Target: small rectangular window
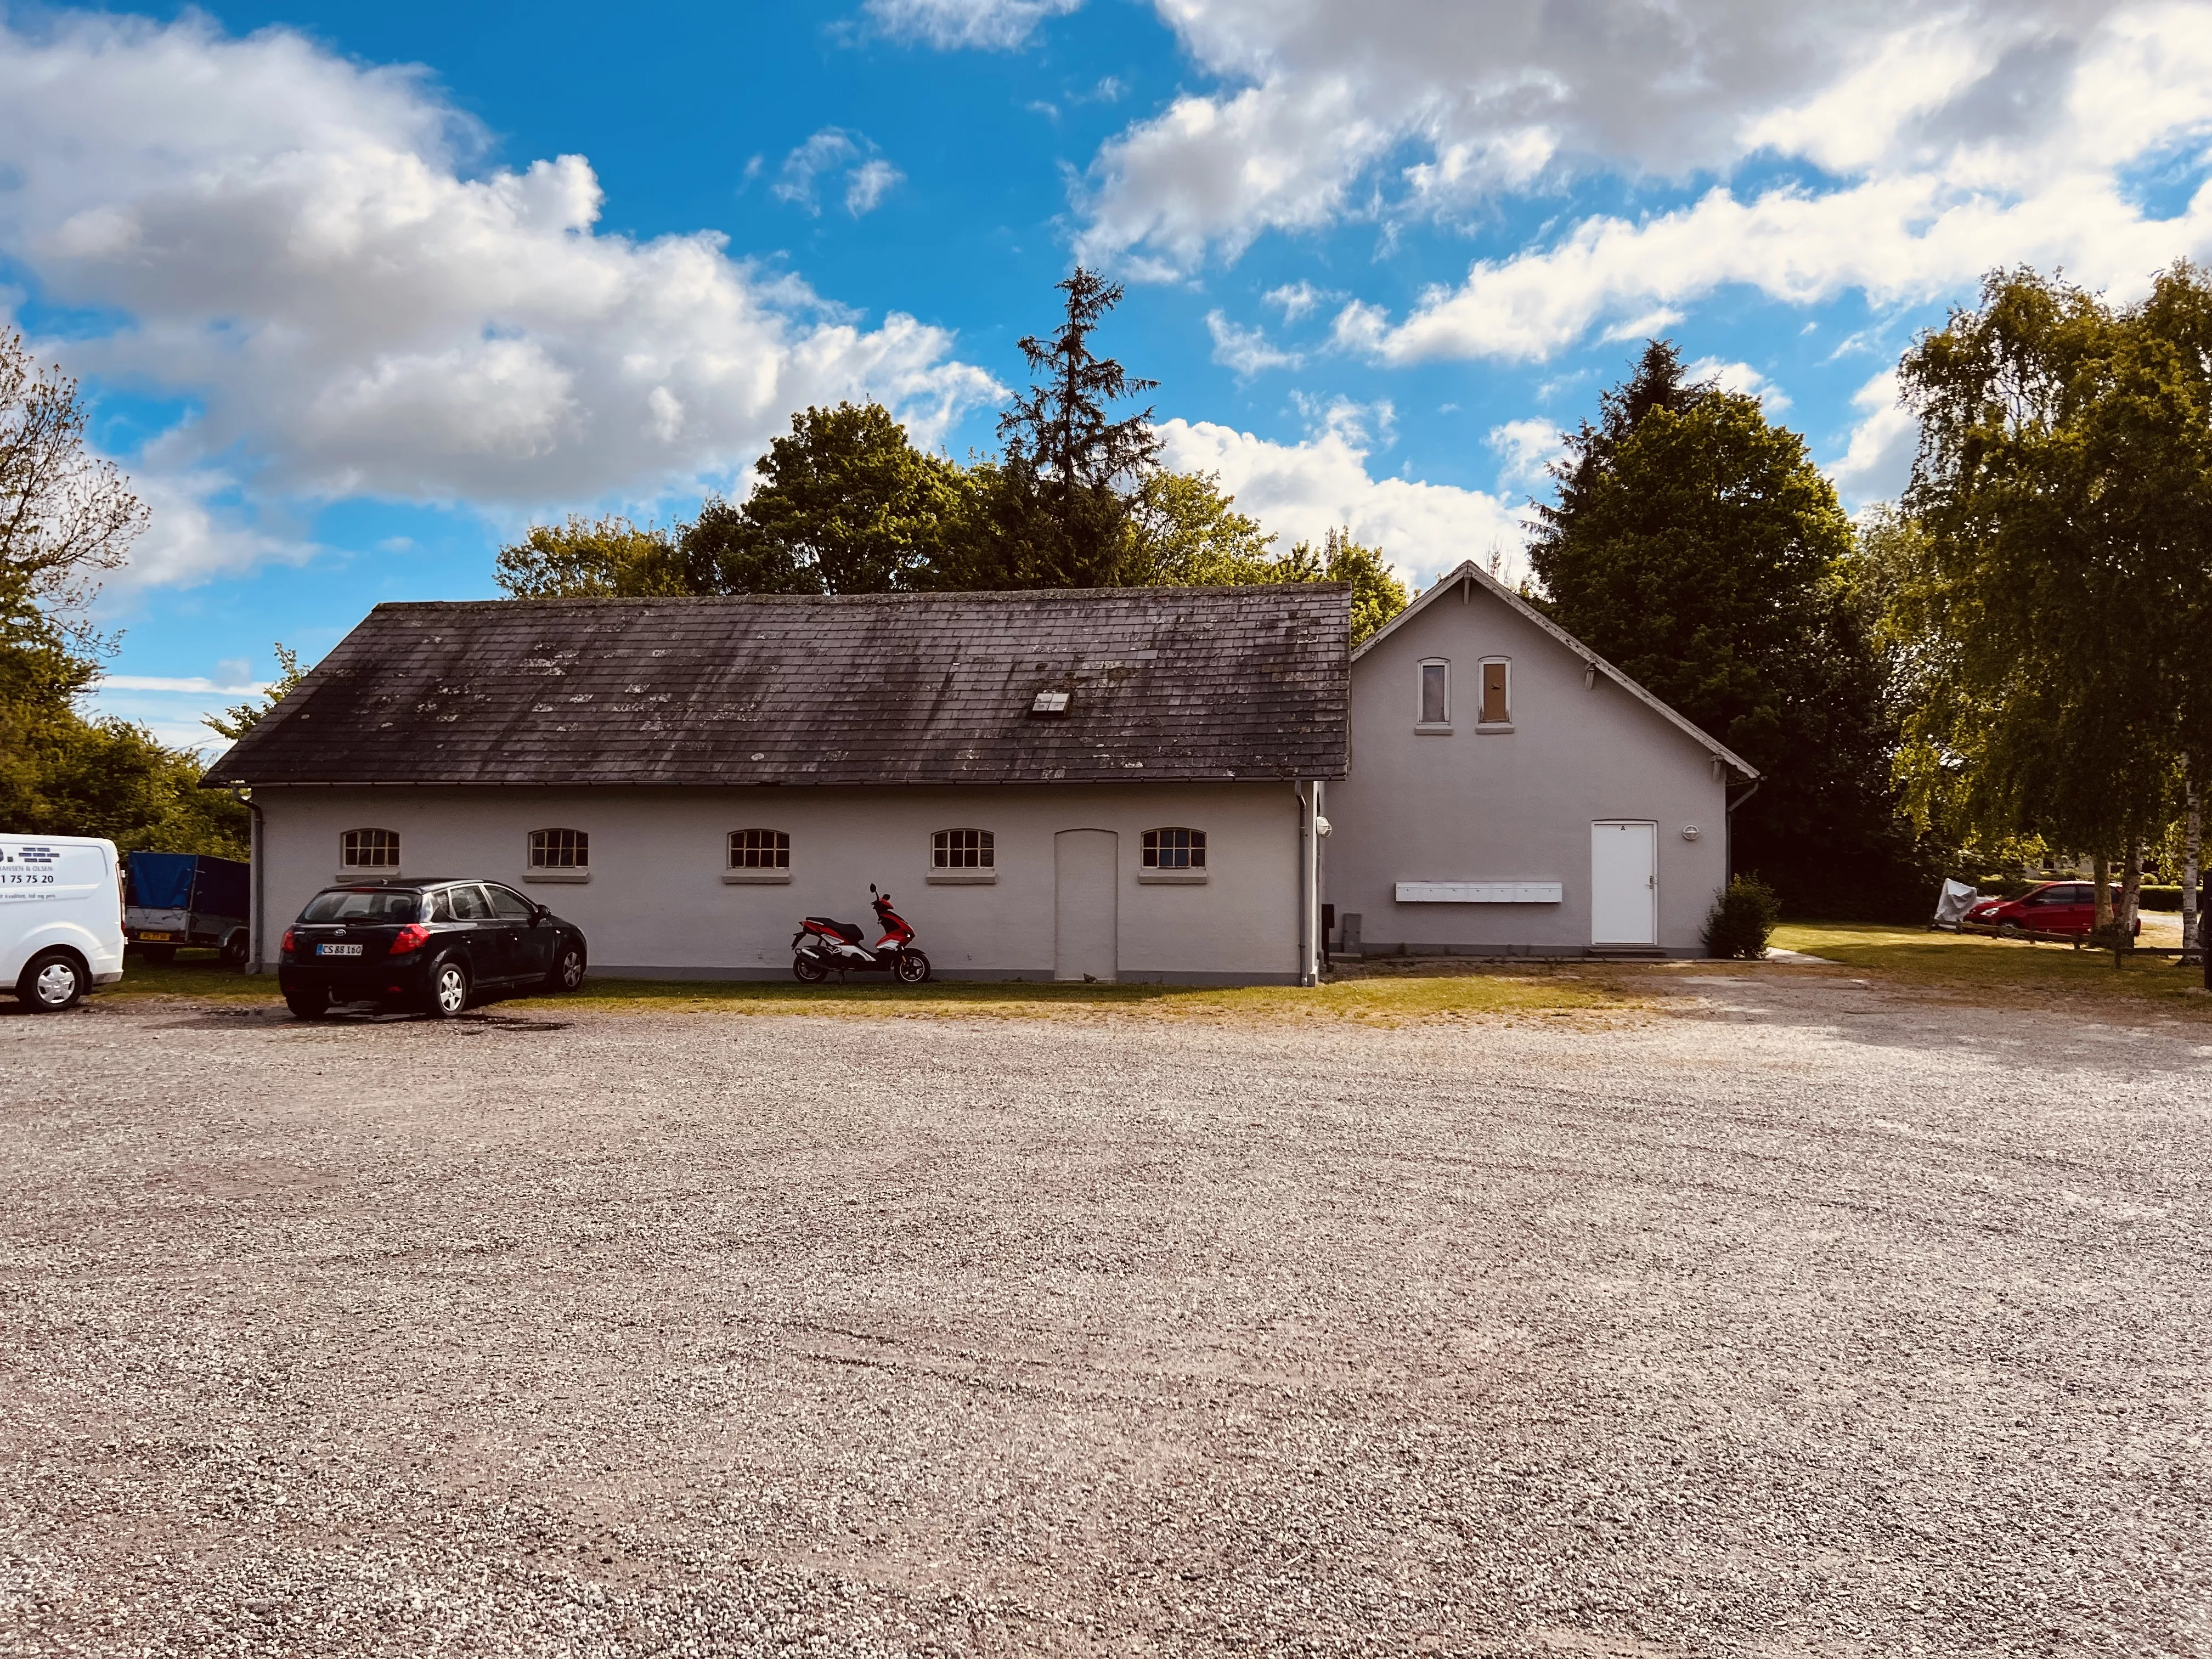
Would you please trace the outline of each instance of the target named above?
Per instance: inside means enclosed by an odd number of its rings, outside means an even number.
[[[790,863],[790,843],[788,833],[760,828],[732,832],[727,836],[727,867],[732,870],[787,870]]]
[[[933,842],[933,867],[939,870],[988,869],[994,868],[994,837],[993,832],[975,829],[954,829],[934,832]]]
[[[1204,870],[1206,866],[1206,832],[1184,828],[1164,828],[1143,831],[1141,864],[1146,868],[1166,870]]]
[[[550,829],[531,831],[529,838],[529,867],[535,869],[583,869],[588,867],[588,833],[569,829]]]
[[[1419,665],[1419,722],[1425,725],[1442,725],[1449,722],[1448,684],[1448,665],[1443,662],[1425,662]]]
[[[342,836],[342,864],[344,867],[365,869],[374,868],[396,869],[399,864],[399,838],[397,832],[382,829],[362,829],[345,831]]]
[[[1486,660],[1481,664],[1481,691],[1479,724],[1507,724],[1510,720],[1508,697],[1508,663],[1503,660]]]

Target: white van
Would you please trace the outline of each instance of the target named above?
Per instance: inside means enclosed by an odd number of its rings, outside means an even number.
[[[0,989],[9,989],[32,1012],[58,1012],[72,1006],[93,986],[113,983],[123,977],[125,941],[120,872],[116,848],[111,842],[84,837],[21,836],[0,832]]]

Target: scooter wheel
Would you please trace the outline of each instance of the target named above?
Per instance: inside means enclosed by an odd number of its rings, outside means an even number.
[[[902,984],[918,986],[929,981],[933,973],[927,957],[918,951],[909,951],[902,953],[895,969],[896,976]]]
[[[793,960],[793,971],[796,979],[804,983],[819,983],[826,978],[829,970],[825,965],[817,959],[804,956],[796,956]]]

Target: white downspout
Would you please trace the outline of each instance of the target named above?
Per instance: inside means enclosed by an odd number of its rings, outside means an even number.
[[[1321,962],[1316,947],[1321,912],[1321,837],[1314,834],[1314,820],[1321,797],[1321,782],[1294,784],[1298,798],[1298,983],[1310,987],[1321,981]]]
[[[232,793],[250,809],[249,857],[250,860],[249,909],[249,958],[244,971],[255,976],[267,971],[264,950],[265,857],[265,823],[261,807],[252,800],[251,788],[234,788]]]

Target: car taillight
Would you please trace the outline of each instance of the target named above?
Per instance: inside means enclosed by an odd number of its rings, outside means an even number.
[[[280,954],[288,956],[293,953],[295,947],[295,936],[292,929],[288,928],[284,933],[280,942]]]
[[[410,924],[402,927],[395,936],[390,946],[388,954],[395,956],[411,952],[422,947],[428,942],[430,936],[428,930],[420,924]]]

